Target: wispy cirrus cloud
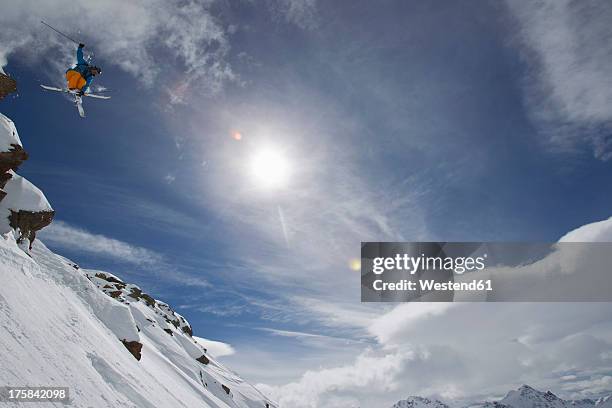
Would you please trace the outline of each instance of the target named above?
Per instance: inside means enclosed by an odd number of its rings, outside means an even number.
[[[141,0],[126,2],[115,0],[96,2],[60,0],[54,1],[34,1],[26,0],[3,8],[0,23],[3,28],[0,34],[0,65],[6,65],[8,56],[18,51],[24,60],[39,64],[43,61],[54,68],[53,73],[59,75],[74,62],[75,45],[40,24],[41,18],[89,46],[86,50],[95,51],[96,64],[111,63],[138,78],[142,84],[151,86],[162,76],[171,102],[183,101],[189,88],[212,92],[218,92],[225,82],[233,80],[235,75],[227,61],[230,48],[227,28],[211,11],[211,2],[187,1]]]
[[[155,251],[123,241],[100,234],[93,233],[85,229],[56,219],[49,227],[42,230],[39,234],[39,238],[53,247],[75,254],[89,255],[117,262],[138,266],[140,270],[167,282],[189,287],[211,288],[212,284],[206,279],[196,274],[182,272],[176,262],[172,262]]]
[[[163,257],[153,251],[112,238],[99,234],[92,233],[84,229],[72,225],[62,221],[54,221],[49,227],[43,230],[40,234],[42,240],[60,248],[94,255],[118,261],[141,265],[146,265],[157,264],[163,262]]]
[[[0,67],[6,66],[10,55],[17,53],[26,61],[38,64],[42,62],[51,67],[53,78],[60,78],[66,68],[74,64],[74,44],[52,32],[40,24],[41,18],[79,41],[86,43],[88,52],[96,51],[94,56],[97,64],[111,63],[131,74],[146,86],[161,85],[171,103],[183,103],[196,91],[213,94],[218,93],[228,83],[239,79],[229,62],[232,34],[238,29],[235,25],[225,21],[213,10],[219,2],[190,0],[138,0],[127,2],[116,0],[97,2],[63,0],[45,1],[26,0],[4,7],[0,18]],[[271,13],[286,22],[306,29],[316,26],[316,0],[270,0],[265,4]]]
[[[612,27],[610,23],[612,16],[612,3],[605,1],[575,2],[567,0],[540,0],[532,2],[507,1],[508,6],[518,22],[517,43],[523,50],[522,54],[529,67],[525,78],[524,89],[526,104],[535,123],[553,147],[568,150],[577,150],[586,142],[592,147],[594,156],[603,160],[612,159],[612,112],[609,108],[612,103],[612,76],[609,69],[612,64]]]
[[[269,7],[274,14],[283,18],[289,22],[295,24],[304,29],[310,29],[316,27],[317,0],[268,0]]]

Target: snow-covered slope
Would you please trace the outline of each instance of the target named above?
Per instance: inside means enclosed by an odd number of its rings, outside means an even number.
[[[29,257],[17,244],[13,233],[0,237],[0,273],[3,283],[0,287],[0,384],[70,386],[71,406],[78,407],[254,407],[262,408],[275,406],[257,390],[220,364],[190,336],[191,330],[189,323],[166,304],[153,299],[136,286],[128,284],[108,272],[84,270],[68,260],[53,253],[39,241],[35,241]]]

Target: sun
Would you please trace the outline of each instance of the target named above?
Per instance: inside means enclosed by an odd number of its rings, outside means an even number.
[[[254,181],[259,187],[267,189],[275,189],[285,187],[288,183],[291,171],[289,161],[283,152],[275,148],[267,147],[255,152],[250,161],[250,172]]]

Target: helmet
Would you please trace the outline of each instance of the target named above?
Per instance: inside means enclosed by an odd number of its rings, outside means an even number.
[[[90,69],[90,71],[97,71],[97,74],[101,74],[102,72],[101,68],[97,66],[91,66]]]

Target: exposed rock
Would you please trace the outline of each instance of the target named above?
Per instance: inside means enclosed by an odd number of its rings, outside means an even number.
[[[136,341],[131,341],[121,340],[124,345],[133,356],[139,361],[140,361],[141,357],[142,344]]]
[[[171,336],[173,336],[173,333],[171,329],[170,329],[164,328],[166,329],[162,329]]]
[[[131,293],[127,295],[137,300],[141,299],[145,299],[144,300],[149,307],[154,307],[155,305],[155,301],[151,296],[147,294],[142,292],[142,290],[137,287],[131,287]]]
[[[2,99],[9,94],[17,91],[16,81],[7,75],[1,72],[0,73],[0,99]]]
[[[197,358],[196,360],[201,363],[206,365],[209,364],[210,360],[203,354],[203,355]]]
[[[106,281],[122,285],[125,287],[125,283],[118,279],[112,276],[108,276],[103,273],[96,273],[94,276],[98,278],[106,280]]]
[[[0,113],[0,201],[8,194],[2,190],[6,185],[8,181],[12,178],[11,170],[15,170],[20,166],[23,161],[27,160],[28,155],[23,148],[16,128],[12,120]]]
[[[28,155],[21,145],[15,144],[13,143],[8,151],[0,152],[0,188],[4,188],[8,180],[12,177],[10,173],[6,173],[10,170],[17,170],[20,165],[26,160],[28,159]]]
[[[12,228],[21,233],[18,239],[18,243],[22,242],[26,239],[28,239],[30,244],[30,250],[36,237],[36,232],[41,229],[47,226],[52,222],[55,212],[53,211],[46,211],[36,212],[21,210],[16,212],[12,210],[9,219],[9,223]]]
[[[223,389],[227,394],[228,395],[230,395],[230,391],[229,387],[228,387],[225,385],[221,384],[221,385]]]
[[[193,336],[192,328],[188,325],[187,326],[183,326],[181,327],[182,331],[191,337]]]

